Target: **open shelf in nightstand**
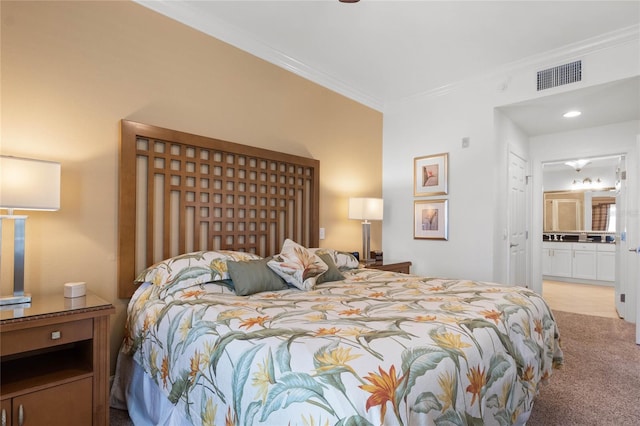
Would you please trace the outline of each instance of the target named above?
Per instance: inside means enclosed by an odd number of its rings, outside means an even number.
[[[72,343],[59,347],[50,348],[30,352],[4,356],[0,365],[0,376],[2,380],[1,388],[3,397],[14,397],[22,393],[32,392],[36,389],[42,389],[55,386],[72,381],[92,376],[92,351],[91,346],[92,342],[90,340]]]

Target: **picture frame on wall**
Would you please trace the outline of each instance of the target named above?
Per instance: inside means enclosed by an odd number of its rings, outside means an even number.
[[[414,239],[448,240],[448,200],[444,199],[437,199],[435,200],[418,200],[414,201]]]
[[[448,191],[448,152],[439,154],[419,157],[414,158],[414,196],[424,196],[447,195]]]

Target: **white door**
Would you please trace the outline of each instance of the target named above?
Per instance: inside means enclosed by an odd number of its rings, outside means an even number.
[[[623,293],[626,296],[628,282],[627,279],[627,262],[629,258],[627,251],[627,231],[629,217],[627,213],[627,199],[626,192],[627,188],[626,171],[626,158],[622,156],[619,164],[617,180],[619,183],[619,189],[616,195],[616,252],[615,293],[614,297],[616,309],[618,314],[621,318],[627,318],[626,305],[622,298]]]
[[[635,159],[635,173],[630,175],[628,166],[634,162],[624,162],[624,168],[627,172],[626,178],[621,181],[621,190],[619,195],[616,199],[616,209],[619,198],[623,201],[622,205],[623,209],[617,217],[622,219],[623,223],[617,223],[618,229],[623,231],[617,231],[616,236],[622,236],[616,245],[616,307],[618,307],[618,287],[622,277],[627,279],[623,281],[622,289],[628,298],[630,294],[635,294],[636,343],[640,345],[640,208],[640,200],[638,196],[640,184],[640,135],[637,135]],[[631,306],[632,300],[627,300],[622,305],[626,316],[626,320],[632,322]]]
[[[635,255],[631,252],[630,267],[630,286],[635,286],[636,292],[636,343],[640,345],[640,210],[640,201],[637,197],[635,200],[634,216],[630,219],[630,230],[635,233],[633,236],[635,244]],[[636,198],[639,191],[636,189],[640,187],[640,133],[636,141],[636,161],[635,188]]]
[[[508,231],[509,256],[508,269],[508,284],[515,285],[527,286],[527,212],[526,161],[511,151],[509,154],[509,166],[508,173],[509,185],[508,206],[509,210]]]

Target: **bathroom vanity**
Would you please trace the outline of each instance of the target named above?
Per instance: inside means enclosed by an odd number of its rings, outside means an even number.
[[[615,244],[611,242],[593,241],[574,241],[563,234],[562,241],[548,240],[543,241],[543,278],[559,281],[578,282],[613,286],[615,279]]]

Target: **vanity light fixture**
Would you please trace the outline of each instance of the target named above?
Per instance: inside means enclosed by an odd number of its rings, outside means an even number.
[[[596,178],[595,183],[590,177],[585,177],[582,181],[574,179],[572,183],[572,189],[576,190],[581,189],[600,189],[604,187],[604,184],[600,178]]]
[[[582,114],[581,111],[576,110],[573,110],[569,111],[564,114],[563,115],[564,118],[574,118],[579,116]]]

